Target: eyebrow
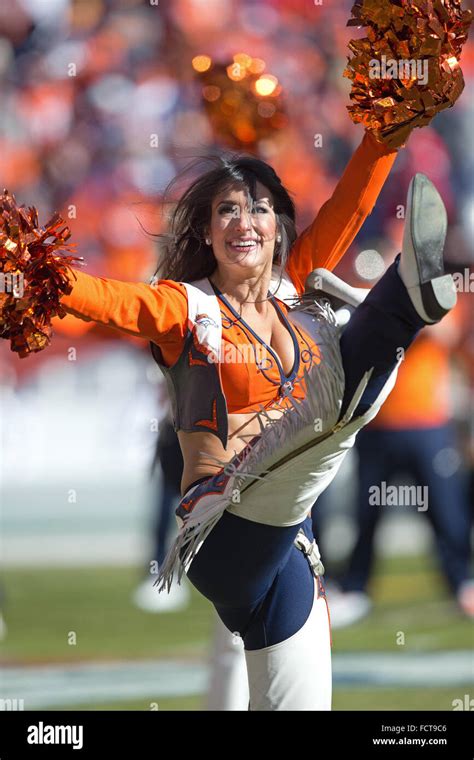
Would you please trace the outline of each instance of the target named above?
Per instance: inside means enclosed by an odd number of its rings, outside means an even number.
[[[216,205],[226,204],[237,205],[239,201],[233,200],[228,199],[226,200],[218,201]],[[263,202],[265,202],[269,205],[271,205],[271,201],[266,198],[262,199],[253,202],[256,204]]]

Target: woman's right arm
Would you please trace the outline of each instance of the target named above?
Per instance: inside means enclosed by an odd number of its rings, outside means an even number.
[[[168,280],[159,280],[153,284],[125,282],[117,280],[89,275],[79,270],[70,268],[68,274],[72,289],[69,295],[62,296],[61,303],[67,312],[84,321],[93,321],[113,329],[154,342],[164,350],[163,355],[166,361],[167,348],[171,350],[172,358],[175,358],[177,345],[182,344],[187,328],[187,298],[185,286],[180,283]]]

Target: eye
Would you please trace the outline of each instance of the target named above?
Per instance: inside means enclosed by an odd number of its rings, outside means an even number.
[[[260,212],[266,213],[268,212],[268,208],[265,206],[257,206],[256,210],[257,210],[258,213],[262,213]]]
[[[228,214],[232,214],[236,208],[239,208],[237,206],[229,204],[225,204],[221,206],[220,206],[217,212],[221,215]]]

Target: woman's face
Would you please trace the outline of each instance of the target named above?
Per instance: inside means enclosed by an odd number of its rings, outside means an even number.
[[[213,200],[211,222],[207,237],[211,240],[214,255],[219,265],[248,270],[271,265],[273,259],[277,229],[277,222],[273,206],[273,198],[271,192],[258,181],[256,191],[256,201],[253,208],[249,208],[249,198],[245,186],[236,184],[216,195]]]

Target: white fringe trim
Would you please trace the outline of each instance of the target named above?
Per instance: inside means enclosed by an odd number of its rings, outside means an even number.
[[[232,506],[232,491],[240,488],[246,480],[265,477],[268,465],[275,464],[299,445],[340,428],[340,423],[336,425],[342,403],[344,391],[344,374],[339,346],[339,337],[336,317],[328,302],[305,296],[294,307],[294,311],[303,311],[313,317],[318,324],[318,334],[319,364],[314,364],[310,371],[304,370],[306,394],[303,400],[294,399],[289,393],[290,406],[278,420],[271,419],[262,404],[259,414],[261,434],[254,437],[240,453],[229,462],[216,460],[226,474],[230,476],[221,497],[213,497],[211,502],[198,503],[180,527],[178,535],[168,552],[154,584],[161,592],[165,587],[169,592],[176,571],[180,584],[182,576],[198,552],[200,547],[228,507]],[[322,420],[321,434],[314,433],[315,420]],[[302,433],[305,440],[295,439]],[[346,413],[344,417],[344,425],[348,421]]]

